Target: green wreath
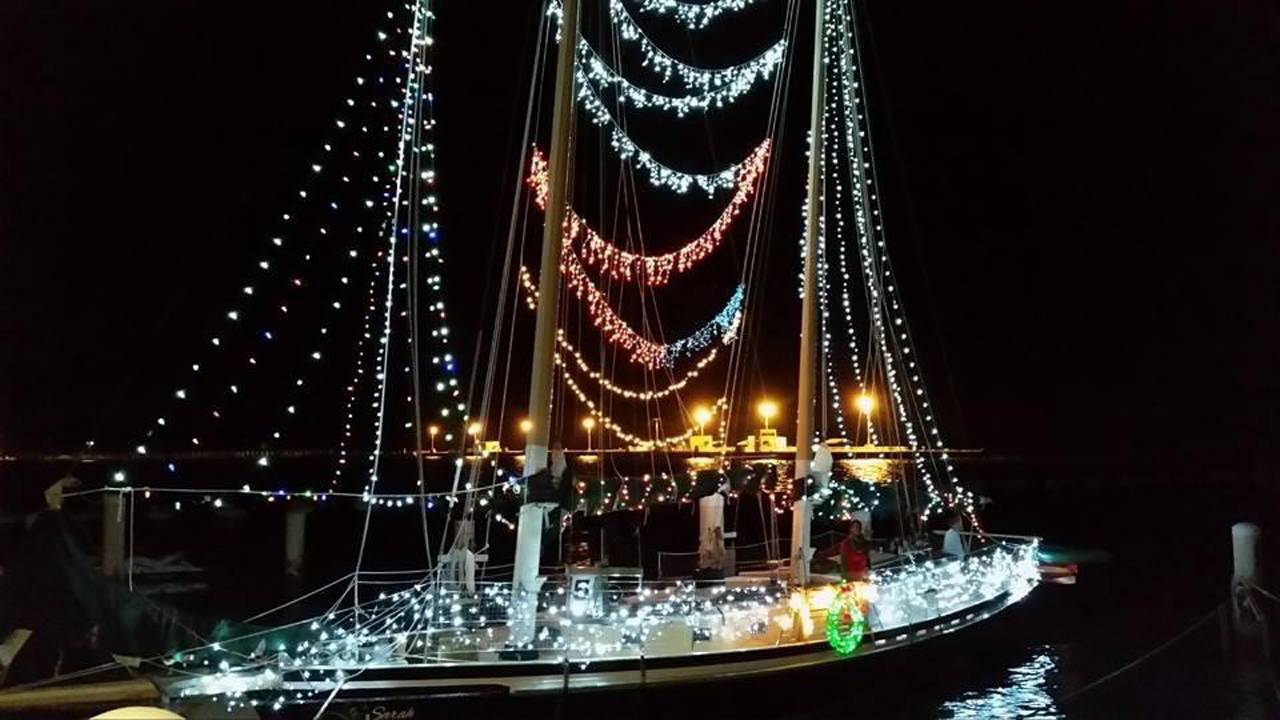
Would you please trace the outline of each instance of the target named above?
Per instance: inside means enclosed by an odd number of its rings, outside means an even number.
[[[851,654],[858,646],[863,638],[865,627],[865,618],[859,606],[857,597],[850,585],[844,584],[836,593],[827,611],[826,620],[826,636],[830,645],[838,655],[845,656]]]

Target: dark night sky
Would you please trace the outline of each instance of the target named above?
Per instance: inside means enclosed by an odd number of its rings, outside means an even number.
[[[941,2],[860,0],[874,43],[872,86],[890,234],[915,327],[945,428],[960,443],[1015,452],[1263,461],[1280,448],[1280,211],[1280,6],[1262,0]],[[0,449],[70,448],[114,425],[133,423],[158,393],[147,381],[176,364],[234,287],[304,172],[384,8],[378,0],[106,2],[102,0],[10,0],[0,4]],[[477,328],[469,300],[484,284],[483,265],[507,210],[510,146],[518,136],[520,78],[538,8],[528,1],[441,0],[436,54],[440,160],[451,304],[465,337]],[[795,251],[778,243],[773,256],[783,275],[794,272]]]

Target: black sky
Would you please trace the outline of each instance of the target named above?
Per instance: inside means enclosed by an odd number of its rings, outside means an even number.
[[[996,0],[974,3],[858,0],[872,39],[871,87],[891,241],[938,405],[945,408],[944,429],[960,443],[1016,452],[1258,462],[1275,458],[1280,436],[1280,210],[1280,6],[1259,0],[1057,2]],[[177,364],[231,292],[304,173],[384,9],[380,0],[105,2],[101,0],[10,0],[0,4],[0,449],[71,448],[117,424],[136,422],[160,393],[147,382]],[[518,136],[525,61],[538,11],[531,2],[440,1],[436,92],[450,303],[464,337],[478,327],[470,311],[510,192],[510,147]],[[784,275],[794,272],[794,251],[780,244],[772,256]]]

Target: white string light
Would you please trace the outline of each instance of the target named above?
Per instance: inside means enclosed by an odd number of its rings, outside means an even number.
[[[641,12],[671,17],[689,29],[703,29],[720,15],[738,12],[762,0],[712,0],[708,2],[699,3],[676,0],[638,0],[637,4]]]
[[[842,3],[835,3],[833,10],[835,20],[827,25],[828,44],[828,67],[839,66],[844,108],[844,141],[849,150],[853,181],[850,188],[854,202],[859,251],[873,329],[882,352],[886,353],[885,375],[898,419],[912,453],[915,465],[925,485],[930,500],[921,513],[927,518],[938,502],[960,507],[977,523],[973,494],[960,485],[948,454],[942,453],[939,458],[951,488],[951,493],[941,493],[935,484],[929,453],[919,452],[921,448],[931,447],[941,449],[943,445],[917,365],[915,354],[890,268],[878,198],[874,191],[873,161],[865,130],[858,125],[864,121],[858,90],[857,69],[853,62],[854,49],[850,40],[854,29]],[[909,408],[916,408],[926,428],[924,438],[918,433]],[[863,187],[871,188],[872,192],[864,193]],[[899,366],[906,384],[899,375]]]
[[[697,432],[697,428],[690,428],[680,434],[664,437],[646,437],[626,430],[612,418],[600,411],[595,402],[581,388],[567,370],[562,361],[557,358],[557,364],[562,370],[561,376],[564,380],[566,385],[579,401],[598,422],[620,440],[632,446],[661,449],[682,446]],[[729,405],[726,398],[720,397],[710,407],[712,414],[718,413]]]
[[[593,90],[585,87],[588,83],[611,87],[618,92],[618,102],[640,109],[655,108],[673,113],[680,118],[692,112],[723,108],[733,103],[752,89],[759,82],[769,78],[785,53],[779,52],[766,55],[744,66],[742,70],[724,78],[723,82],[710,89],[677,96],[659,94],[636,85],[615,71],[590,47],[584,44],[579,47],[578,73],[581,80],[578,95],[579,99]]]
[[[677,170],[659,161],[631,139],[619,125],[594,88],[588,85],[584,85],[579,88],[578,101],[595,125],[609,128],[610,144],[620,158],[630,160],[645,173],[651,185],[684,194],[692,187],[697,187],[712,195],[719,191],[734,187],[743,163],[738,163],[722,171],[700,174]]]
[[[252,329],[246,324],[251,315],[243,303],[261,302],[263,312],[272,311],[273,320],[249,334],[260,347],[269,348],[278,345],[282,335],[281,327],[290,321],[292,301],[284,297],[271,300],[262,293],[263,279],[244,282],[239,294],[242,304],[223,313],[229,329],[212,337],[209,346],[224,354],[230,347],[227,337]],[[322,155],[311,165],[307,180],[297,194],[301,203],[318,204],[314,189],[321,178],[335,176],[335,164],[341,161],[335,150],[337,142],[331,139],[324,142]],[[282,273],[285,269],[281,253],[295,246],[286,229],[270,239],[270,254],[257,261],[255,270],[265,279],[269,273]],[[347,115],[334,119],[335,132],[363,140],[391,132],[389,126],[359,122]],[[223,403],[241,395],[241,382],[222,380],[211,392],[199,393],[203,396],[221,394],[223,399],[196,415],[219,421],[224,415]],[[188,405],[196,399],[195,387],[202,383],[200,377],[210,377],[209,362],[192,362],[190,379],[173,393],[176,399]],[[299,375],[282,384],[287,397],[282,404],[282,417],[297,416],[296,398],[304,397],[307,385],[303,376]],[[332,341],[328,327],[322,324],[315,340],[303,348],[306,358],[313,363],[329,354],[315,344]],[[284,273],[284,289],[291,293],[303,292],[312,286],[303,272]],[[349,96],[343,104],[348,108],[367,108],[375,112],[398,107],[396,101],[385,103],[376,97],[359,103]],[[344,308],[344,296],[351,279],[344,275],[338,278],[338,292],[322,305],[332,313]],[[376,92],[389,83],[385,77],[376,74],[372,77],[361,75],[355,78],[355,86]],[[350,157],[354,163],[380,163],[384,153],[362,152],[360,148],[352,148]],[[172,417],[165,413],[155,419],[146,437],[151,440],[159,430],[173,427]],[[243,371],[250,371],[259,364],[256,350],[251,349],[244,358]],[[285,228],[297,225],[300,211],[292,210],[281,215]],[[342,210],[345,204],[335,197],[324,203],[323,209],[331,213]],[[316,231],[322,240],[331,234],[331,221],[322,220]],[[342,257],[352,260],[361,257],[357,244],[344,249]],[[300,263],[305,268],[314,256],[306,246],[296,245],[302,252]],[[352,185],[352,175],[338,173],[339,189]],[[352,231],[356,238],[366,233],[366,225],[357,221]],[[277,426],[269,432],[269,441],[279,440],[283,434]],[[368,178],[376,186],[381,181],[376,167]],[[378,203],[371,198],[365,201],[363,209],[374,209]],[[192,445],[201,446],[200,435],[193,435],[187,441]],[[147,454],[148,442],[137,445],[139,454]],[[384,44],[390,35],[379,30],[378,41]],[[382,53],[365,55],[366,62],[374,62]],[[396,28],[393,33],[402,34],[402,29]],[[394,58],[395,50],[386,53]],[[388,11],[389,20],[395,16]]]
[[[702,68],[681,61],[662,50],[633,19],[622,0],[610,0],[609,5],[610,16],[619,36],[624,40],[637,43],[641,47],[642,65],[655,71],[665,83],[677,79],[690,89],[703,93],[710,93],[722,88],[745,82],[751,84],[762,75],[767,76],[780,64],[785,56],[785,39],[780,39],[755,57],[742,63],[724,68]],[[584,40],[580,39],[580,54],[584,59],[598,56]]]

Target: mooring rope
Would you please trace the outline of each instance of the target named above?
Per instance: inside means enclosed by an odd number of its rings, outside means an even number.
[[[1066,703],[1136,667],[1178,642],[1209,621],[1217,617],[1220,611],[1227,603],[1223,602],[1216,606],[1212,610],[1195,622],[1158,646],[1112,672],[1097,679],[1080,688],[1057,699],[1058,702]]]

